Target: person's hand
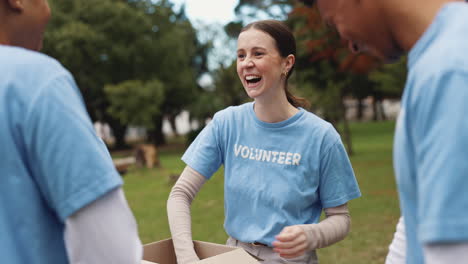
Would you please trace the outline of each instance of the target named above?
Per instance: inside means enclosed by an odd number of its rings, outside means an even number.
[[[304,255],[307,249],[308,245],[306,234],[302,228],[298,226],[287,226],[274,238],[277,240],[272,243],[275,252],[279,253],[281,257],[286,258],[293,258],[298,257]]]

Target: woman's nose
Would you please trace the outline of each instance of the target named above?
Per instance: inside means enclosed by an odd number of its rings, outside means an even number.
[[[254,65],[253,60],[251,58],[247,57],[244,61],[244,67],[248,67],[247,68],[255,66]]]

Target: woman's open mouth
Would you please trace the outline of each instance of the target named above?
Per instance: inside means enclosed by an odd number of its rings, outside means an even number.
[[[245,80],[247,84],[248,87],[255,87],[262,79],[262,77],[258,75],[249,74],[251,75],[245,75]]]

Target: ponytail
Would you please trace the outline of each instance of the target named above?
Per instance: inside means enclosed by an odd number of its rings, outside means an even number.
[[[285,90],[287,99],[290,104],[297,108],[300,107],[305,108],[309,108],[310,106],[310,105],[309,101],[304,98],[294,96],[288,89],[286,85]]]

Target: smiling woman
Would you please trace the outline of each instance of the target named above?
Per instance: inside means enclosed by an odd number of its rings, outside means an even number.
[[[237,72],[247,94],[254,101],[238,106],[233,106],[218,112],[190,146],[181,158],[187,165],[171,192],[167,205],[169,221],[178,263],[191,263],[199,259],[192,248],[190,205],[196,194],[207,180],[224,164],[225,182],[225,228],[229,237],[227,244],[240,247],[270,264],[289,263],[318,264],[315,250],[343,240],[349,230],[350,219],[346,202],[361,195],[348,157],[338,134],[332,125],[303,108],[305,101],[290,94],[287,85],[287,81],[294,67],[296,48],[294,37],[287,26],[276,20],[262,20],[250,24],[243,28],[238,38],[237,55]],[[319,223],[323,208],[327,217]]]
[[[303,99],[293,96],[288,90],[287,83],[294,67],[296,51],[296,45],[294,37],[288,28],[283,24],[277,21],[271,20],[265,20],[252,23],[243,28],[238,38],[237,65],[237,72],[246,90],[247,94],[258,102],[259,100],[268,102],[277,101],[281,102],[281,98],[285,96],[288,102],[294,107],[304,107],[309,104]],[[295,110],[290,108],[291,113]],[[285,101],[281,104],[285,105]]]

